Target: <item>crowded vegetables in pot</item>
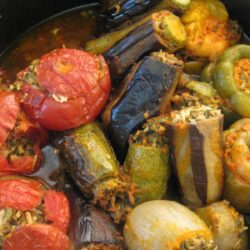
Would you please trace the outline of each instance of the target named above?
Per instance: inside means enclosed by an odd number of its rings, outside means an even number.
[[[13,87],[21,91],[23,99],[22,100],[25,110],[33,119],[38,121],[44,127],[51,130],[64,130],[76,127],[94,120],[101,111],[108,98],[110,90],[110,80],[109,71],[106,63],[102,56],[95,56],[80,50],[61,48],[63,49],[57,49],[45,55],[39,60],[33,61],[31,65],[23,71],[18,74],[18,78]]]
[[[248,108],[250,71],[249,62],[249,45],[239,44],[242,32],[240,25],[230,20],[226,7],[218,0],[167,0],[157,1],[106,0],[101,2],[99,11],[102,31],[99,38],[87,37],[81,48],[72,48],[64,44],[44,55],[30,58],[30,65],[18,73],[15,81],[1,80],[0,102],[0,242],[3,250],[60,250],[148,250],[210,250],[214,249],[229,250],[247,250],[247,228],[240,213],[250,214],[250,183],[248,167],[250,162],[248,137],[250,125]],[[59,28],[50,33],[55,37],[61,32]],[[45,129],[49,130],[49,140],[45,141],[47,133]],[[228,201],[235,207],[230,207]]]

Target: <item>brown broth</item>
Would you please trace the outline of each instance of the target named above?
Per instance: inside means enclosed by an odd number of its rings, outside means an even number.
[[[2,73],[2,77],[5,81],[10,82],[14,81],[16,74],[30,64],[33,60],[54,49],[63,47],[80,49],[83,43],[92,38],[97,28],[97,15],[95,11],[91,10],[78,10],[80,9],[64,14],[58,16],[42,23],[26,34],[9,50],[0,58],[0,78]]]

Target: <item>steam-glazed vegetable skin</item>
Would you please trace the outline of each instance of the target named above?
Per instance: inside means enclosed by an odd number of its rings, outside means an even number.
[[[103,55],[109,64],[112,80],[116,80],[126,72],[126,70],[136,62],[138,62],[144,55],[148,55],[150,52],[155,51],[161,48],[165,48],[169,52],[173,52],[185,46],[186,36],[184,27],[181,22],[179,18],[170,12],[166,11],[160,11],[152,14],[151,21],[145,23],[141,25],[129,33],[126,37],[116,44],[109,50]]]
[[[122,82],[120,87],[114,95],[110,103],[107,105],[103,115],[103,119],[108,131],[113,147],[122,162],[126,153],[128,140],[130,133],[140,126],[146,119],[157,115],[166,110],[169,105],[171,97],[179,80],[183,67],[183,63],[172,55],[170,55],[164,52],[156,52],[152,55],[144,58],[141,62],[134,66],[127,76]]]
[[[224,131],[223,135],[224,155],[225,181],[224,193],[224,197],[238,210],[243,213],[250,213],[250,185],[249,162],[249,157],[250,125],[250,119],[245,118],[238,121],[231,125],[228,130]]]
[[[223,115],[221,115],[220,111],[208,106],[201,105],[197,107],[193,106],[189,107],[184,107],[183,109],[172,111],[170,115],[170,124],[168,128],[169,143],[171,151],[171,158],[180,186],[180,190],[183,196],[183,201],[188,204],[198,206],[209,204],[220,199],[223,187],[222,143]]]
[[[88,204],[83,200],[82,195],[73,185],[71,182],[71,187],[66,191],[70,202],[71,218],[69,232],[69,236],[71,240],[75,250],[83,250],[81,249],[90,250],[94,249],[97,250],[122,250],[122,238],[116,227],[113,223],[110,218],[106,213],[101,210],[96,208],[93,206]]]
[[[223,4],[220,0],[192,0],[189,8],[182,17],[182,22],[184,23],[187,35],[186,49],[190,54],[194,56],[205,57],[212,59],[212,60],[226,49],[239,41],[241,35],[240,33],[240,29],[237,23],[229,21],[228,14],[227,10]]]
[[[208,228],[204,222],[194,213],[184,206],[173,201],[161,200],[156,200],[154,201],[145,202],[135,207],[129,214],[124,229],[124,236],[126,245],[129,250],[136,250],[140,249],[147,250],[178,250],[196,250],[200,249],[209,250],[213,250],[217,249],[214,243],[211,231]]]
[[[136,189],[135,194],[135,202],[138,204],[146,201],[153,200],[162,199],[166,193],[167,187],[170,168],[169,167],[169,151],[166,136],[166,132],[165,127],[161,125],[161,118],[150,119],[143,125],[143,130],[138,130],[130,137],[128,153],[127,154],[124,165],[125,170],[131,178]]]
[[[111,212],[117,223],[126,213],[128,208],[133,202],[132,187],[129,180],[126,175],[121,172],[118,162],[112,149],[108,141],[97,123],[91,123],[65,133],[61,138],[56,141],[57,145],[61,151],[68,167],[68,171],[77,185],[81,190],[85,196],[92,199],[94,203],[98,203],[103,208]]]
[[[247,243],[248,238],[247,233],[247,228],[244,222],[244,217],[237,212],[233,207],[231,207],[227,201],[220,201],[222,202],[217,202],[210,205],[206,207],[197,209],[196,212],[200,218],[204,221],[211,230],[212,231],[215,243],[218,247],[219,250],[247,250]]]

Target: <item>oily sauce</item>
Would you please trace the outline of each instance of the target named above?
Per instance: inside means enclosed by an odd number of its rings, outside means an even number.
[[[72,11],[56,16],[56,17],[43,22],[28,32],[11,47],[0,59],[0,77],[4,81],[10,83],[14,81],[17,73],[29,65],[33,60],[38,58],[54,49],[63,47],[79,49],[85,42],[91,39],[96,31],[97,25],[97,13],[93,10],[82,10],[80,9]]]

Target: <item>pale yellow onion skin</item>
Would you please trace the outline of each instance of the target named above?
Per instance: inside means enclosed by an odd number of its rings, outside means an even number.
[[[213,240],[211,232],[203,221],[193,212],[184,206],[174,201],[160,200],[156,200],[143,203],[134,208],[129,214],[124,229],[124,237],[126,245],[129,250],[166,250],[179,249],[181,243],[189,238],[195,237],[199,235],[209,242]]]
[[[244,217],[237,212],[233,207],[229,206],[229,202],[225,201],[221,201],[212,204],[209,206],[202,208],[197,208],[196,212],[205,222],[211,230],[213,234],[214,240],[219,250],[247,250],[247,241],[248,243],[247,229],[244,224]]]
[[[250,213],[250,184],[247,183],[241,180],[235,176],[226,168],[225,169],[225,176],[224,187],[223,198],[227,199],[236,209],[242,213]]]
[[[250,153],[249,147],[250,143],[250,119],[246,118],[239,120],[229,127],[231,128],[223,132],[224,148],[224,167],[225,177],[224,186],[223,197],[231,203],[236,209],[242,213],[250,213],[250,161],[249,157]],[[227,142],[230,135],[233,135],[234,141],[228,147]]]

